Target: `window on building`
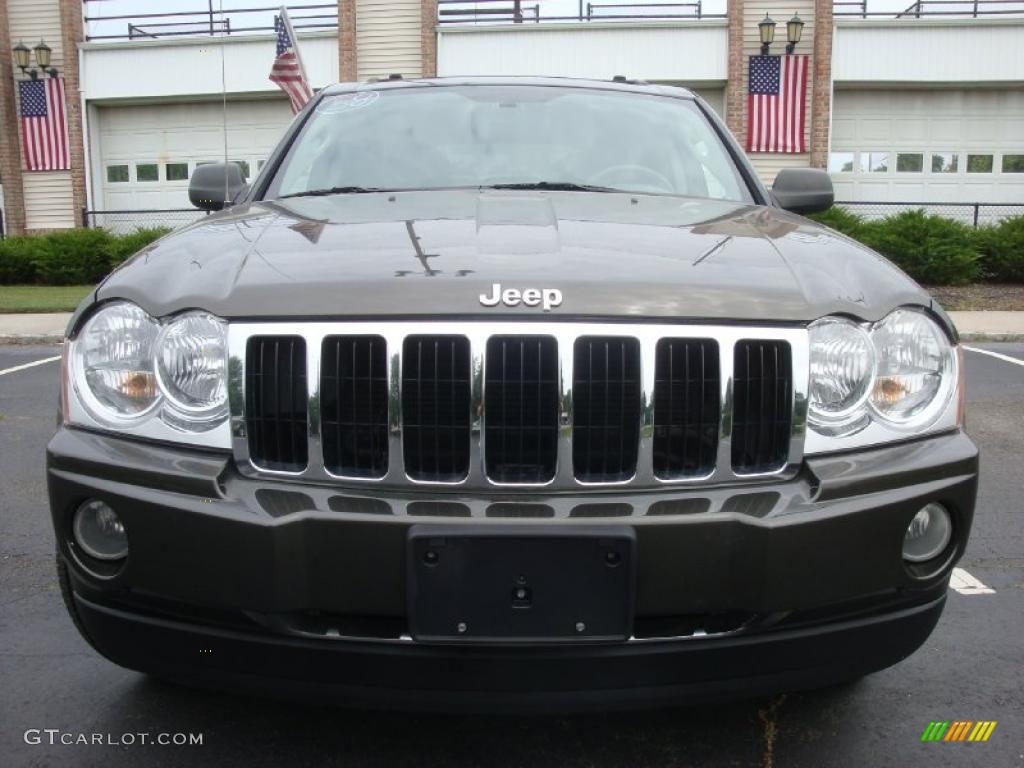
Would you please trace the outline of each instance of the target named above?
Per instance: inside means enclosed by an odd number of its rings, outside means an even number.
[[[159,167],[157,163],[140,163],[136,165],[136,180],[139,182],[155,182],[159,180]]]
[[[262,170],[267,161],[266,159],[258,159],[257,162],[257,172],[263,171]]]
[[[923,153],[897,153],[896,164],[896,171],[902,173],[919,173],[923,172]]]
[[[863,173],[883,173],[888,171],[889,167],[889,153],[885,152],[862,152],[860,155],[860,171]]]
[[[967,164],[966,169],[968,173],[992,173],[994,165],[993,160],[993,155],[989,154],[967,154]]]
[[[129,165],[112,165],[106,167],[107,179],[108,183],[123,183],[129,181]]]
[[[250,166],[247,160],[233,160],[232,161],[240,166],[242,173],[244,179],[248,180],[250,177]]]
[[[177,162],[173,163],[167,163],[166,168],[166,181],[175,181],[188,180],[189,176],[189,172],[188,163],[184,162]]]
[[[854,171],[854,153],[850,152],[832,152],[829,156],[828,170],[832,173],[849,173]]]
[[[1024,154],[1007,154],[1002,156],[1002,162],[1001,169],[1003,173],[1024,173]]]
[[[956,173],[958,170],[958,154],[954,153],[933,153],[931,156],[931,169],[932,173]]]

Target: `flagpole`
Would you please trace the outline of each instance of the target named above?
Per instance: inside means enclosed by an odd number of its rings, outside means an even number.
[[[310,82],[306,72],[299,47],[298,42],[289,18],[286,6],[281,6],[279,10],[280,16],[295,53],[296,60],[303,78],[308,84]]]

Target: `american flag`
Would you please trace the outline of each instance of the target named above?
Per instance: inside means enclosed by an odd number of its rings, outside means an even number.
[[[68,170],[70,166],[64,78],[47,78],[19,82],[21,132],[26,171],[38,171]]]
[[[749,62],[748,129],[747,151],[753,152],[806,153],[805,123],[808,65],[809,55],[769,56],[751,56]]]
[[[275,23],[277,39],[276,57],[270,73],[269,79],[280,87],[289,97],[293,114],[297,114],[313,96],[297,46],[293,30],[289,21],[286,8],[282,7]]]

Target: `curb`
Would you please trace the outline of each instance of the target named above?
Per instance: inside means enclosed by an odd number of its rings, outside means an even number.
[[[1005,333],[980,333],[960,332],[960,341],[969,343],[980,342],[1024,342],[1024,333],[1007,332]]]
[[[62,343],[64,339],[63,334],[56,334],[34,335],[25,334],[13,335],[0,335],[0,345],[58,345]]]

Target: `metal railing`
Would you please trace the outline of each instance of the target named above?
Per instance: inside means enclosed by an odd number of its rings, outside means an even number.
[[[471,2],[464,0],[438,0],[438,23],[443,25],[542,22],[588,22],[611,21],[662,21],[725,18],[726,14],[708,14],[703,12],[702,2],[674,3],[641,2],[635,3],[578,2],[576,14],[563,15],[546,14],[541,3],[525,4],[520,0],[478,0]]]
[[[194,208],[179,209],[102,210],[82,209],[81,214],[81,225],[86,228],[102,228],[117,234],[129,234],[140,229],[163,228],[173,229],[194,222],[207,215],[207,211]]]
[[[834,205],[869,220],[877,220],[909,210],[922,210],[927,214],[939,216],[971,224],[975,227],[996,224],[1004,219],[1016,216],[1024,216],[1024,203],[988,203],[976,202],[954,203],[919,202],[885,202],[837,201]]]
[[[206,9],[190,10],[173,10],[102,15],[102,4],[110,0],[83,0],[85,11],[86,41],[148,39],[195,35],[218,36],[275,31],[274,16],[281,6],[270,6],[221,9],[219,3],[206,0]],[[338,27],[337,2],[288,4],[289,14],[294,30],[333,29]],[[124,22],[125,33],[118,32],[114,26]]]
[[[1024,0],[918,0],[902,11],[886,10],[882,11],[870,10],[870,0],[839,0],[833,3],[833,16],[838,17],[881,18],[896,19],[942,17],[976,18],[986,16],[1024,16]]]

